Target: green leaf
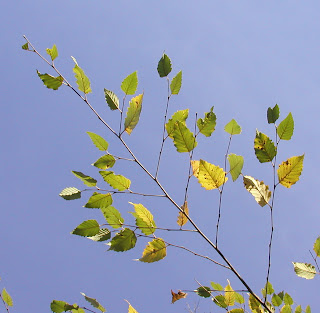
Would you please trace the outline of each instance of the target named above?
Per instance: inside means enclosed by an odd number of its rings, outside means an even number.
[[[309,305],[306,307],[305,313],[311,313],[311,309]]]
[[[76,82],[78,86],[78,89],[86,94],[92,92],[90,85],[90,81],[88,77],[85,74],[83,70],[79,67],[77,62],[75,58],[73,57],[71,57],[75,63],[75,65],[73,69],[73,71],[75,74]]]
[[[29,48],[28,43],[24,43],[26,44],[22,45],[22,49],[25,50],[29,50]]]
[[[241,132],[241,128],[238,124],[233,118],[225,127],[224,130],[231,135],[233,135],[240,134]]]
[[[270,138],[264,134],[256,130],[256,136],[254,142],[254,148],[256,156],[260,163],[269,162],[271,162],[277,153],[276,147]]]
[[[50,89],[57,90],[62,84],[64,80],[62,76],[59,76],[55,77],[48,74],[47,73],[43,74],[41,74],[37,69],[37,73],[39,77],[43,82],[46,87]]]
[[[298,305],[295,309],[295,313],[302,313],[302,309],[301,305]]]
[[[261,313],[263,312],[261,308],[261,305],[260,304],[252,294],[249,295],[249,301],[248,299],[249,305],[249,306],[252,312],[257,313]]]
[[[86,237],[90,237],[94,236],[99,233],[100,230],[98,222],[95,220],[88,220],[83,222],[74,229],[71,233],[72,234]]]
[[[106,89],[104,89],[105,99],[108,105],[111,110],[115,110],[119,109],[119,100],[117,96],[113,92]]]
[[[277,104],[274,107],[274,108],[269,107],[267,111],[267,119],[269,124],[274,123],[276,122],[279,117],[280,114],[279,107]]]
[[[265,298],[266,294],[270,295],[274,293],[274,290],[272,284],[268,281],[265,286],[261,291],[262,294]]]
[[[286,161],[282,162],[279,166],[278,171],[277,169],[279,183],[287,188],[289,188],[296,183],[299,179],[302,172],[303,166],[304,155],[300,155],[302,156],[295,156],[290,158]]]
[[[172,69],[171,65],[171,61],[169,57],[165,54],[163,54],[163,55],[160,60],[159,60],[157,69],[160,77],[166,77],[170,73]]]
[[[225,302],[225,297],[222,295],[218,295],[213,298],[213,302],[218,306],[223,308],[227,308],[227,306]]]
[[[229,154],[228,157],[229,164],[230,168],[230,172],[233,181],[236,181],[239,176],[241,173],[243,166],[244,162],[244,158],[235,154]]]
[[[198,178],[198,182],[202,185],[201,186],[207,190],[217,189],[218,188],[222,185],[227,182],[228,178],[228,177],[225,176],[226,174],[223,169],[210,163],[200,159],[199,163],[199,167],[198,171],[194,173],[194,176]],[[193,163],[193,167],[195,163]]]
[[[222,285],[219,284],[214,282],[209,283],[211,284],[213,290],[223,291],[223,289]]]
[[[47,54],[50,56],[52,61],[54,61],[58,56],[58,51],[56,46],[55,43],[51,49],[49,48],[46,49]]]
[[[211,288],[206,286],[203,286],[199,287],[196,291],[199,296],[206,298],[211,297],[211,291],[210,293]]]
[[[124,221],[124,220],[121,215],[121,214],[117,209],[112,206],[107,206],[109,207],[101,208],[101,210],[105,218],[110,226],[116,229],[121,227]]]
[[[78,189],[74,187],[69,187],[64,189],[60,192],[59,196],[66,200],[72,200],[81,198],[81,191]]]
[[[129,203],[133,205],[135,210],[135,213],[131,212],[132,214],[136,219],[136,224],[139,228],[143,234],[144,233],[146,235],[150,235],[154,233],[156,229],[156,225],[154,221],[153,216],[150,211],[141,204],[137,204],[130,202]]]
[[[294,270],[297,275],[298,276],[307,279],[313,279],[315,276],[317,272],[316,271],[315,266],[312,265],[308,263],[304,263],[292,262],[294,267]]]
[[[234,309],[230,310],[232,311],[228,311],[228,313],[245,313],[243,309],[241,308],[236,308]]]
[[[205,115],[204,119],[200,118],[197,121],[197,125],[199,129],[200,133],[201,133],[207,137],[210,137],[214,130],[215,130],[216,122],[216,115],[217,114],[213,113],[213,107],[211,107],[210,112],[205,113]]]
[[[117,252],[123,252],[131,249],[134,248],[137,240],[135,233],[131,230],[127,228],[125,228],[125,229],[115,235],[111,241],[106,245],[110,246],[109,250],[113,250]]]
[[[108,143],[105,139],[98,135],[92,132],[87,132],[87,133],[95,146],[101,151],[107,151],[108,149]]]
[[[80,292],[80,294],[84,296],[85,300],[90,303],[93,307],[98,309],[102,312],[106,312],[106,310],[96,299],[86,296],[84,293]]]
[[[92,165],[100,169],[106,170],[104,169],[112,168],[114,165],[116,161],[114,157],[112,155],[108,154],[101,157],[94,163]]]
[[[240,294],[236,292],[235,293],[235,302],[240,303],[238,304],[243,304],[245,302],[244,297]]]
[[[285,293],[284,298],[284,303],[288,305],[292,305],[294,302],[291,296],[287,293]]]
[[[114,172],[110,171],[99,171],[100,174],[104,180],[106,182],[113,188],[117,190],[122,191],[129,189],[131,182],[130,180],[125,177],[121,175],[115,175]]]
[[[280,313],[291,313],[292,311],[291,306],[290,306],[286,304],[281,308]]]
[[[281,305],[283,301],[283,300],[279,295],[275,294],[273,294],[271,301],[274,306],[277,307]]]
[[[294,121],[291,112],[290,112],[286,118],[281,122],[277,128],[277,133],[280,139],[285,140],[290,140],[293,134],[294,128]]]
[[[173,133],[173,138],[174,144],[178,152],[189,152],[193,150],[197,145],[197,143],[193,134],[186,126],[184,122],[176,121],[175,126]]]
[[[176,95],[179,94],[180,88],[181,90],[182,78],[182,71],[179,71],[176,76],[172,79],[170,86],[171,93],[172,95]]]
[[[1,294],[2,298],[2,299],[8,306],[12,307],[13,305],[13,301],[11,297],[8,292],[7,292],[5,288],[4,287]]]
[[[250,176],[244,176],[243,179],[244,185],[248,192],[250,192],[254,197],[257,203],[262,207],[266,205],[269,201],[271,197],[271,191],[270,191],[268,186],[263,183],[265,182],[257,180]]]
[[[143,252],[142,256],[139,260],[139,261],[149,263],[155,262],[160,260],[166,257],[166,245],[162,238],[156,238],[149,242]]]
[[[53,300],[50,305],[51,311],[55,313],[60,313],[65,312],[65,305],[67,305],[67,302],[63,301],[55,300]]]
[[[317,256],[320,257],[320,237],[318,237],[315,242],[313,248]]]
[[[94,192],[87,202],[84,206],[84,207],[89,208],[102,208],[107,207],[112,204],[113,201],[110,193],[105,194],[101,194],[96,192]]]
[[[129,135],[130,135],[132,131],[136,126],[138,124],[142,107],[143,94],[141,94],[131,99],[127,112],[124,124],[125,130]]]
[[[89,239],[97,242],[100,242],[108,240],[111,238],[111,233],[107,228],[103,228],[101,229],[100,229],[98,233],[95,235],[90,237],[86,237]]]
[[[84,174],[82,172],[72,171],[73,174],[78,178],[86,185],[90,187],[96,186],[97,181],[91,177]]]
[[[126,77],[122,82],[121,87],[122,91],[127,95],[134,95],[136,92],[138,85],[138,80],[137,71],[134,72]]]
[[[176,122],[179,121],[185,124],[185,122],[188,116],[189,110],[187,109],[185,110],[181,110],[174,113],[172,117],[165,125],[167,132],[168,136],[173,139],[173,134],[175,127]]]
[[[233,306],[235,303],[235,295],[233,290],[230,284],[230,282],[225,288],[225,292],[224,296],[225,298],[225,302],[227,306]]]

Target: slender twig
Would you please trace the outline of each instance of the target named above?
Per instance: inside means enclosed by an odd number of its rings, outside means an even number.
[[[88,308],[84,307],[81,308],[83,309],[93,313],[96,313],[96,311],[94,311]]]
[[[137,227],[136,225],[125,224],[121,224],[121,226],[129,227],[139,229],[147,228],[148,229],[162,230],[167,231],[172,231],[193,232],[197,232],[196,230],[184,229],[176,229],[164,228],[152,226],[141,226]],[[119,225],[121,223],[119,223],[104,224],[106,225],[110,225],[111,226],[115,225]]]
[[[121,133],[122,125],[123,113],[125,104],[126,94],[125,95],[123,98],[122,104],[122,108],[120,112],[121,112],[120,115],[119,131],[119,137],[121,136],[124,131],[122,132]]]
[[[315,263],[319,273],[320,273],[320,269],[316,259],[316,256],[315,258],[310,250],[309,251],[309,252],[311,255]]]
[[[147,197],[166,197],[165,195],[149,194],[140,193],[131,191],[132,190],[124,191],[120,191],[108,190],[102,189],[98,187],[96,187],[97,190],[106,192],[114,194],[133,194],[142,196]],[[88,190],[92,191],[92,189],[85,189],[82,191],[88,191]]]

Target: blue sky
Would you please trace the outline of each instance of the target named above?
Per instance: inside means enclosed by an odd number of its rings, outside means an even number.
[[[111,89],[120,96],[120,84],[124,77],[137,69],[139,78],[138,92],[144,92],[144,106],[139,124],[127,141],[145,165],[153,171],[160,146],[166,95],[166,80],[159,78],[155,67],[164,50],[170,56],[173,66],[172,76],[182,69],[183,79],[181,94],[172,98],[169,114],[182,109],[190,108],[190,129],[196,112],[201,116],[213,106],[218,118],[217,130],[211,139],[200,138],[194,157],[222,166],[228,138],[222,127],[234,117],[243,128],[242,134],[232,140],[231,152],[245,156],[244,173],[271,184],[272,179],[271,165],[259,164],[254,155],[253,142],[256,128],[272,137],[274,130],[266,121],[266,109],[278,103],[282,119],[291,111],[295,121],[295,132],[291,141],[280,143],[278,161],[305,153],[304,171],[300,181],[290,189],[278,188],[274,211],[275,227],[271,281],[277,291],[286,290],[298,304],[316,309],[319,280],[307,281],[294,276],[291,261],[313,262],[308,252],[319,235],[318,224],[320,216],[317,203],[319,150],[317,142],[320,91],[319,87],[320,53],[318,1],[282,1],[161,1],[80,1],[39,1],[25,2],[7,1],[0,12],[2,27],[2,85],[1,162],[3,166],[1,184],[2,197],[0,274],[2,282],[14,299],[15,307],[12,312],[50,312],[49,303],[54,299],[84,304],[79,291],[99,299],[109,312],[127,311],[127,305],[122,299],[127,299],[140,312],[185,312],[188,303],[193,307],[199,299],[191,293],[187,299],[170,305],[170,289],[194,289],[198,287],[195,279],[206,285],[213,280],[225,286],[227,277],[235,288],[242,288],[233,275],[180,250],[170,248],[166,259],[151,265],[132,261],[140,256],[145,244],[139,243],[136,248],[125,253],[106,252],[106,246],[69,234],[72,229],[86,219],[104,220],[98,211],[83,208],[86,198],[68,203],[57,195],[66,186],[83,187],[70,171],[77,170],[98,177],[97,172],[91,165],[101,154],[94,148],[85,132],[95,132],[108,139],[111,153],[125,155],[125,151],[84,104],[67,87],[54,91],[45,89],[35,71],[54,73],[35,55],[21,50],[24,33],[41,52],[56,43],[59,53],[56,65],[69,80],[74,82],[71,54],[90,77],[93,91],[88,97],[91,103],[111,125],[118,125],[116,114],[108,109],[104,101],[103,88]],[[221,225],[221,245],[227,256],[254,289],[259,291],[264,284],[267,262],[267,248],[270,230],[268,209],[258,206],[239,181],[233,184],[230,180],[226,186]],[[159,178],[178,202],[182,202],[188,167],[188,156],[176,152],[169,141],[164,148],[164,158]],[[199,225],[212,237],[215,231],[218,194],[203,190],[193,178],[190,189],[190,212]],[[174,226],[177,214],[174,208],[163,199],[121,196],[115,198],[115,205],[129,221],[131,208],[127,201],[142,203],[153,212],[158,226]],[[123,162],[114,169],[132,180],[137,191],[159,192],[137,166]],[[158,235],[220,260],[207,245],[193,236],[162,233]],[[200,299],[198,312],[216,312],[216,307],[208,300]]]

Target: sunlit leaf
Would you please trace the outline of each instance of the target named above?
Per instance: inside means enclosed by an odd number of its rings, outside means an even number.
[[[11,307],[12,305],[13,307],[13,301],[11,297],[8,292],[7,292],[5,288],[3,288],[1,295],[2,299],[7,305]]]
[[[76,82],[78,86],[78,89],[86,94],[92,92],[90,85],[90,81],[89,79],[81,68],[79,67],[77,62],[75,58],[73,57],[71,57],[75,63],[75,67],[74,65],[73,71],[75,74]]]
[[[117,252],[123,252],[131,249],[134,248],[137,240],[135,233],[131,230],[127,228],[125,228],[125,229],[115,235],[112,239],[107,245],[111,246],[110,247],[109,250],[113,250]]]
[[[165,77],[170,73],[172,69],[171,65],[171,61],[169,57],[165,54],[163,54],[163,55],[160,60],[159,60],[157,69],[160,77]]]
[[[296,183],[299,179],[302,172],[303,166],[304,155],[300,155],[302,156],[296,156],[292,157],[285,161],[280,164],[278,170],[277,169],[279,183],[287,188],[289,188]]]
[[[218,291],[216,290],[220,291],[223,291],[223,289],[222,285],[219,284],[214,282],[209,283],[211,284],[213,290]]]
[[[205,115],[204,119],[200,118],[197,121],[197,125],[199,129],[200,133],[201,133],[207,137],[210,137],[214,130],[215,130],[216,122],[216,115],[217,114],[213,113],[213,107],[211,107],[210,112],[205,113]]]
[[[84,206],[84,207],[89,208],[102,208],[107,207],[112,204],[113,201],[110,193],[104,194],[94,192],[87,202]]]
[[[320,237],[318,237],[315,242],[313,248],[313,249],[318,257],[320,257]]]
[[[95,146],[101,151],[107,151],[108,149],[108,143],[105,139],[98,135],[92,132],[87,132],[87,133]]]
[[[119,100],[117,96],[112,91],[105,89],[104,88],[105,99],[108,105],[111,110],[115,110],[119,109]]]
[[[132,131],[136,126],[138,124],[142,107],[143,94],[141,94],[131,99],[127,112],[124,124],[125,130],[129,135],[130,135]]]
[[[309,305],[306,307],[305,313],[311,313],[311,309]]]
[[[270,295],[274,293],[274,290],[272,284],[268,281],[265,286],[261,291],[262,294],[265,298],[266,294]]]
[[[104,169],[112,168],[114,165],[116,161],[114,157],[112,155],[108,154],[101,157],[94,163],[92,165],[100,169],[106,170]]]
[[[196,291],[199,296],[206,298],[211,297],[211,288],[206,286],[200,286]]]
[[[121,214],[117,209],[112,206],[107,206],[109,207],[101,208],[101,210],[105,218],[110,226],[116,229],[121,227],[124,221],[124,220],[121,215]]]
[[[57,90],[62,84],[64,80],[62,76],[59,76],[55,77],[48,74],[47,73],[43,74],[41,74],[38,70],[37,73],[39,77],[43,82],[46,87],[50,89]]]
[[[237,122],[233,119],[225,126],[224,130],[231,135],[233,135],[240,134],[241,132],[241,128]]]
[[[263,183],[265,182],[257,180],[250,176],[244,176],[243,179],[244,185],[248,192],[250,192],[254,197],[258,204],[262,207],[266,205],[269,201],[271,197],[271,191],[270,191],[268,186]]]
[[[138,226],[142,233],[146,235],[150,235],[154,233],[156,229],[156,225],[154,221],[153,216],[150,211],[141,204],[137,204],[130,202],[128,202],[134,206],[135,212],[131,212],[131,213],[136,219],[136,225]]]
[[[290,140],[293,134],[294,128],[294,121],[291,113],[289,113],[287,117],[281,122],[277,128],[277,133],[280,139],[285,140]]]
[[[251,294],[249,296],[249,306],[252,311],[252,312],[257,313],[263,313],[263,311],[260,304],[255,297]]]
[[[47,54],[50,56],[52,61],[54,61],[58,56],[58,51],[56,46],[55,43],[51,49],[49,48],[46,49]]]
[[[225,302],[225,297],[222,295],[218,295],[213,298],[213,302],[218,306],[223,308],[227,308],[227,306]]]
[[[279,107],[277,104],[274,107],[274,108],[269,107],[267,111],[267,119],[269,124],[274,123],[276,122],[279,117],[280,114]]]
[[[292,311],[291,306],[286,304],[281,308],[280,313],[291,313]]]
[[[50,305],[50,308],[52,312],[56,313],[60,313],[65,312],[65,305],[68,303],[64,301],[54,300],[53,300]]]
[[[178,152],[189,152],[193,150],[197,145],[197,143],[193,134],[187,127],[184,122],[176,121],[175,126],[173,133],[173,141],[176,148]]]
[[[225,295],[224,293],[225,300],[225,304],[228,306],[233,306],[235,303],[235,295],[233,290],[230,284],[230,282],[225,288]]]
[[[96,186],[97,181],[91,177],[84,174],[82,172],[72,171],[73,174],[78,178],[86,185],[90,187]]]
[[[139,261],[149,263],[155,262],[160,260],[166,257],[166,245],[164,241],[160,238],[156,238],[149,242],[143,252],[142,256],[139,260]]]
[[[244,313],[244,310],[241,308],[237,308],[233,309],[227,312],[230,313]]]
[[[138,81],[137,70],[129,75],[122,81],[121,88],[123,92],[127,95],[134,95],[136,92],[138,85]]]
[[[283,298],[285,304],[290,305],[292,305],[294,302],[291,296],[287,293],[285,293],[284,298],[284,300]]]
[[[173,134],[175,127],[176,122],[179,121],[185,124],[185,122],[188,117],[189,110],[187,108],[186,110],[182,110],[175,112],[166,124],[165,126],[167,131],[168,136],[173,139]]]
[[[277,307],[281,305],[283,301],[283,300],[279,295],[275,294],[273,294],[271,301],[274,306]]]
[[[137,313],[139,312],[135,310],[130,303],[126,300],[125,300],[128,304],[129,305],[128,309],[128,313]]]
[[[172,298],[172,302],[170,303],[173,303],[183,298],[186,298],[187,294],[188,293],[185,293],[180,290],[179,289],[177,293],[176,293],[171,290]]]
[[[313,279],[317,273],[316,270],[315,266],[312,265],[308,263],[306,263],[292,262],[294,267],[294,270],[297,275],[298,276],[307,279]]]
[[[302,309],[301,305],[298,305],[295,309],[295,313],[302,313]]]
[[[60,192],[59,196],[65,199],[66,200],[72,200],[81,198],[81,191],[78,189],[74,187],[67,187]]]
[[[89,239],[97,242],[100,242],[108,240],[111,238],[111,233],[107,228],[103,228],[101,229],[100,229],[98,233],[95,235],[90,237],[86,237]]]
[[[96,299],[89,297],[83,293],[81,291],[80,294],[84,296],[85,300],[91,304],[94,308],[96,308],[102,312],[106,312],[106,310]]]
[[[193,172],[193,175],[198,178],[199,174],[200,161],[198,160],[191,160],[191,164]]]
[[[269,162],[271,162],[275,156],[277,152],[276,148],[274,144],[270,138],[257,130],[256,132],[256,136],[254,142],[254,148],[256,156],[260,163]]]
[[[181,227],[185,225],[188,221],[188,218],[187,219],[186,215],[188,216],[189,214],[188,204],[186,200],[183,205],[182,204],[181,208],[184,213],[180,212],[179,213],[177,221],[177,224]]]
[[[113,171],[99,171],[100,174],[104,180],[106,182],[113,188],[117,190],[122,191],[126,190],[130,187],[131,181],[125,177],[121,175],[115,175]]]
[[[182,80],[182,71],[179,71],[176,76],[172,79],[170,86],[171,94],[173,95],[177,95],[179,92],[181,88]]]
[[[244,297],[240,294],[236,292],[234,293],[235,295],[235,302],[240,303],[238,304],[243,304],[245,301]]]
[[[237,180],[237,179],[241,173],[243,166],[244,162],[244,158],[241,156],[234,154],[229,154],[228,157],[229,164],[230,168],[230,172],[233,181]]]
[[[72,234],[86,237],[90,237],[94,236],[99,233],[100,229],[98,222],[95,220],[88,220],[83,222],[74,229],[71,233]]]

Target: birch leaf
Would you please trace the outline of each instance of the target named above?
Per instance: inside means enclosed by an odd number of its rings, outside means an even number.
[[[263,183],[265,182],[261,181],[261,182],[257,180],[250,176],[244,176],[243,179],[244,185],[248,192],[250,192],[254,197],[258,204],[262,207],[266,205],[269,201],[271,197],[271,191],[270,191],[268,186]]]
[[[183,212],[179,212],[178,218],[177,220],[177,224],[181,227],[185,225],[188,221],[188,218],[184,215],[189,215],[189,213],[188,204],[186,200],[183,205],[182,204],[181,208],[185,214],[181,213]]]
[[[302,172],[303,166],[304,155],[300,155],[302,156],[295,156],[290,158],[286,161],[282,162],[279,166],[278,171],[277,169],[279,183],[287,188],[289,188],[296,183],[299,179]]]

